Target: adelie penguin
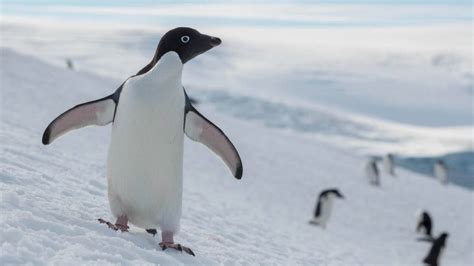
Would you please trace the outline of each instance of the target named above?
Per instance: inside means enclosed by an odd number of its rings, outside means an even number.
[[[443,160],[437,160],[433,168],[434,176],[443,184],[447,184],[448,182],[448,171],[446,166]]]
[[[240,179],[243,171],[241,159],[235,147],[221,130],[194,108],[181,82],[184,63],[222,43],[219,38],[205,35],[192,28],[179,27],[169,31],[162,37],[151,61],[136,74],[130,77],[112,94],[103,98],[75,106],[53,120],[45,130],[42,141],[45,146],[67,132],[90,125],[106,125],[113,122],[107,165],[108,197],[112,214],[118,219],[113,223],[100,219],[99,220],[115,230],[127,231],[129,223],[153,233],[157,232],[157,228],[161,229],[162,240],[160,244],[161,249],[172,248],[195,255],[190,249],[174,242],[174,237],[178,231],[182,212],[183,170],[183,149],[184,133],[192,140],[202,143],[219,156],[230,169],[235,178]]]
[[[320,226],[323,228],[325,228],[332,212],[333,204],[334,199],[338,198],[342,199],[345,197],[336,189],[327,189],[322,191],[319,195],[315,210],[313,219],[308,222],[311,224]]]
[[[432,219],[428,212],[426,211],[422,211],[419,215],[417,223],[416,230],[417,232],[421,232],[426,236],[428,240],[432,239],[432,226],[433,224]]]
[[[446,245],[446,242],[449,235],[445,232],[444,231],[441,235],[432,242],[432,245],[427,255],[424,259],[423,262],[427,265],[434,266],[438,266],[439,264],[440,257]]]
[[[67,60],[66,58],[66,64],[68,68],[68,69],[73,70],[75,69],[74,64],[72,60],[73,59],[68,58]]]
[[[395,169],[394,158],[393,154],[389,153],[388,153],[384,156],[383,161],[383,163],[384,169],[386,173],[392,176],[395,176]]]
[[[375,186],[380,186],[380,173],[375,159],[370,159],[367,163],[365,169],[366,175],[368,179],[369,183]]]

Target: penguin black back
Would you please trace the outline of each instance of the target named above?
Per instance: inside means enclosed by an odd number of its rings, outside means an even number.
[[[441,252],[444,247],[445,247],[447,238],[449,236],[447,232],[443,232],[439,237],[434,240],[431,248],[428,254],[423,261],[425,263],[431,266],[436,266],[440,265],[438,263]]]
[[[424,233],[428,236],[432,236],[432,220],[428,212],[427,211],[423,211],[420,216],[418,221],[417,228],[417,232],[421,231],[420,230],[424,229]]]

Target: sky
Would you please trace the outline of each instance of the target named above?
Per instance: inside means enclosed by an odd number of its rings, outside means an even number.
[[[200,1],[184,0],[179,1],[165,0],[139,0],[135,1],[127,0],[2,0],[2,3],[11,4],[11,3],[22,4],[26,3],[31,4],[55,4],[78,5],[98,5],[121,4],[131,4],[135,5],[146,4],[181,3],[251,3],[255,3],[255,1],[245,0],[237,1],[233,0],[229,1],[217,0]],[[473,2],[469,0],[296,0],[292,1],[276,0],[264,0],[259,2],[276,4],[274,3],[326,3],[337,4],[335,3],[344,4],[470,4]]]

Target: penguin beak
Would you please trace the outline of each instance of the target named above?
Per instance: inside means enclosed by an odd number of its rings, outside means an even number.
[[[210,37],[210,41],[209,42],[211,46],[211,47],[215,47],[221,44],[222,42],[220,38],[214,37]]]

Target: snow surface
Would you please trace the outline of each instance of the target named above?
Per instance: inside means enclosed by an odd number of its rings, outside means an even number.
[[[434,220],[434,232],[448,231],[450,235],[442,261],[442,265],[473,265],[473,192],[456,186],[445,185],[398,168],[396,178],[382,176],[380,189],[368,185],[362,170],[366,159],[347,149],[340,149],[300,133],[267,127],[253,121],[229,117],[204,104],[197,107],[224,130],[239,150],[244,164],[244,175],[241,181],[235,180],[221,161],[203,146],[190,141],[185,142],[183,215],[177,241],[192,248],[196,257],[170,250],[163,252],[158,247],[158,239],[133,226],[130,233],[117,233],[96,222],[99,217],[111,219],[106,194],[105,160],[111,127],[91,127],[69,133],[48,147],[41,144],[41,136],[46,125],[61,112],[76,104],[103,96],[113,91],[121,81],[81,72],[69,71],[8,49],[1,49],[1,122],[0,184],[1,196],[0,261],[2,265],[15,264],[194,264],[365,265],[419,265],[429,248],[428,244],[415,241],[415,213],[421,209],[430,210]],[[335,209],[326,230],[308,225],[319,191],[329,187],[338,187],[347,200],[335,202]]]

